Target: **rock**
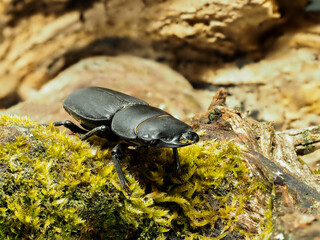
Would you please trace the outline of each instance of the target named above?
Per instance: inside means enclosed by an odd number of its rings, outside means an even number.
[[[70,119],[70,117],[64,110],[61,103],[63,99],[76,89],[89,86],[99,86],[114,89],[142,99],[148,102],[152,105],[163,109],[171,113],[176,117],[184,120],[191,117],[202,109],[200,104],[196,98],[192,86],[179,74],[164,65],[152,61],[130,56],[119,56],[117,57],[96,57],[83,60],[61,73],[54,79],[47,84],[37,93],[35,98],[24,101],[4,112],[8,114],[14,114],[22,116],[28,116],[33,120],[42,123],[47,123],[51,121]]]

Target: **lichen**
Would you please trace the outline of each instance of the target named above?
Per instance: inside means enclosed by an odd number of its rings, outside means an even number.
[[[237,236],[241,238],[252,238],[253,234],[242,230],[238,224],[238,216],[243,213],[245,204],[257,189],[268,191],[262,183],[249,176],[249,171],[244,164],[240,148],[232,142],[205,141],[179,149],[182,170],[180,174],[175,171],[171,149],[150,149],[147,154],[143,149],[134,156],[126,157],[122,163],[124,173],[132,192],[130,198],[121,187],[111,159],[111,148],[102,149],[99,143],[92,144],[80,140],[75,136],[69,136],[52,125],[42,126],[25,118],[2,116],[0,119],[0,126],[12,126],[21,130],[21,134],[17,134],[14,139],[0,145],[0,239],[132,239],[164,239],[169,236],[174,236],[180,239],[223,239],[229,236]],[[266,235],[270,228],[270,215],[261,221],[261,234]]]

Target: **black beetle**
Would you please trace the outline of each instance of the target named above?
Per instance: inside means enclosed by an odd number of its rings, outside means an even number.
[[[119,143],[112,149],[112,159],[122,186],[130,195],[131,193],[121,168],[119,161],[128,154],[128,146],[135,146],[135,150],[139,147],[161,147],[172,148],[177,170],[181,169],[180,168],[179,158],[177,148],[189,145],[199,141],[199,137],[192,129],[189,125],[175,118],[168,113],[158,108],[150,106],[144,101],[117,91],[109,89],[97,87],[88,87],[77,90],[69,95],[63,102],[63,107],[71,116],[77,120],[84,129],[80,128],[69,120],[63,121],[58,121],[53,123],[54,126],[64,126],[75,133],[81,134],[80,138],[84,140],[94,135],[113,141],[126,140]]]

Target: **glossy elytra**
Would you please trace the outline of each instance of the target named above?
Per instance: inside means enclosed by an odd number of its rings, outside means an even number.
[[[64,126],[73,132],[78,133],[83,141],[94,135],[113,141],[125,140],[113,147],[112,154],[112,158],[122,187],[127,190],[128,194],[132,194],[130,190],[120,166],[120,160],[127,155],[127,150],[129,146],[142,147],[159,147],[172,148],[177,170],[181,169],[180,168],[179,158],[177,148],[189,145],[199,141],[199,137],[192,129],[189,125],[175,118],[168,113],[158,108],[150,106],[144,101],[117,91],[109,89],[97,87],[87,87],[76,91],[70,94],[63,102],[64,109],[75,119],[82,125],[82,129],[70,121],[59,121],[52,123],[56,126]]]

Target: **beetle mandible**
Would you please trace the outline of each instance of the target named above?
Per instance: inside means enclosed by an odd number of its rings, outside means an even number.
[[[116,142],[124,140],[116,145],[112,150],[112,159],[122,187],[131,195],[131,192],[121,169],[120,160],[126,156],[128,147],[133,145],[136,149],[141,147],[172,148],[177,170],[181,169],[177,148],[189,145],[199,141],[199,136],[192,129],[189,125],[175,118],[168,113],[158,108],[151,106],[144,101],[139,99],[114,90],[98,87],[87,87],[75,91],[68,96],[63,102],[63,107],[72,117],[78,121],[83,128],[80,127],[68,120],[52,122],[54,126],[64,126],[73,132],[79,134],[81,139],[84,140],[94,135]]]

